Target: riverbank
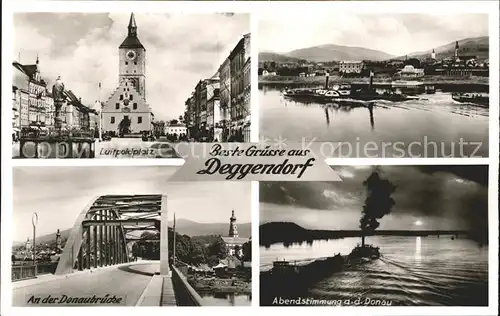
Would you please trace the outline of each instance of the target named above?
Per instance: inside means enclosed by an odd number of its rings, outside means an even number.
[[[251,283],[241,279],[236,278],[230,279],[225,279],[214,277],[193,276],[189,276],[188,279],[189,284],[198,292],[224,293],[245,294],[250,295],[252,291],[251,288]]]
[[[326,77],[324,76],[311,77],[271,76],[259,76],[259,85],[295,85],[299,84],[304,85],[321,85],[325,83]],[[489,77],[480,77],[474,76],[465,78],[463,77],[439,76],[425,76],[422,81],[424,84],[433,85],[482,85],[489,86]],[[349,78],[337,76],[329,76],[329,84],[351,84],[362,85],[369,84],[369,78]],[[376,77],[375,75],[373,85],[390,85],[393,79],[388,77]]]

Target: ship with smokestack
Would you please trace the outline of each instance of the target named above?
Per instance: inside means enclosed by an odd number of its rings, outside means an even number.
[[[266,271],[261,271],[261,284],[266,284],[265,288],[260,289],[265,298],[279,293],[283,297],[292,297],[303,294],[310,285],[343,270],[347,270],[364,264],[368,264],[381,257],[380,248],[366,243],[366,237],[375,235],[375,231],[380,225],[378,220],[390,213],[395,203],[391,196],[397,188],[389,180],[382,178],[376,169],[363,183],[366,189],[366,197],[360,220],[360,231],[361,243],[354,247],[348,255],[337,254],[327,257],[296,261],[278,260],[274,261],[271,268]],[[300,230],[291,223],[280,223],[288,226],[286,230],[290,236],[280,236],[285,239],[296,238],[310,242],[317,239],[320,235],[327,236],[326,231],[308,231]],[[261,236],[261,243],[263,238],[269,242],[273,242],[273,236]],[[273,295],[266,295],[272,293]]]
[[[288,89],[284,91],[283,96],[289,99],[305,102],[330,103],[333,102],[349,102],[354,103],[359,102],[363,103],[365,102],[382,100],[386,101],[399,102],[418,98],[395,91],[386,91],[382,93],[378,93],[372,88],[373,84],[373,73],[370,73],[370,79],[368,88],[358,88],[354,89],[350,84],[336,84],[330,87],[329,82],[329,75],[327,74],[324,88],[320,89],[302,88]]]

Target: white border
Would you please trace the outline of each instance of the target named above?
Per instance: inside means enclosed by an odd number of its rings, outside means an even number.
[[[140,307],[115,309],[110,307],[26,308],[11,308],[10,264],[12,205],[12,166],[42,166],[57,165],[72,166],[95,165],[179,165],[177,161],[171,159],[149,160],[137,159],[51,160],[11,160],[11,133],[10,86],[12,75],[12,53],[10,44],[13,40],[12,12],[132,12],[179,12],[192,13],[215,12],[229,12],[252,13],[251,32],[252,41],[251,50],[252,88],[251,92],[252,108],[252,141],[256,141],[258,137],[259,116],[256,72],[258,65],[258,36],[256,21],[260,12],[297,12],[301,14],[308,11],[331,9],[334,13],[350,12],[374,14],[379,13],[439,13],[447,14],[460,13],[488,13],[490,30],[490,93],[492,105],[490,109],[490,158],[473,159],[441,158],[413,159],[408,158],[396,159],[331,159],[329,163],[339,165],[359,165],[472,164],[489,164],[490,171],[489,200],[489,229],[490,238],[489,251],[490,303],[489,307],[474,308],[462,307],[377,307],[373,308],[347,307],[319,307],[289,308],[285,311],[292,316],[301,315],[305,312],[317,313],[322,312],[348,315],[496,315],[498,310],[498,202],[497,198],[498,188],[499,118],[498,103],[499,65],[498,61],[499,15],[497,1],[410,1],[324,2],[242,2],[145,2],[101,1],[97,2],[57,1],[28,1],[11,0],[3,2],[2,23],[2,76],[3,80],[2,111],[2,217],[1,225],[2,239],[2,267],[1,315],[48,315],[71,314],[76,315],[119,313],[124,316],[137,314],[147,310],[150,315],[162,315],[170,311],[160,308],[152,308]],[[249,315],[256,312],[271,313],[280,312],[274,307],[256,307],[259,300],[258,260],[254,259],[252,307],[240,307],[235,311],[222,307],[206,308],[199,312],[211,315],[235,312]],[[257,183],[253,183],[252,187],[253,253],[254,258],[258,257],[258,194]],[[177,315],[190,315],[196,312],[194,308],[174,309]]]

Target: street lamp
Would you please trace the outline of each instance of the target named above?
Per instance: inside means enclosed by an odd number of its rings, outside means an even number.
[[[35,211],[32,216],[33,234],[33,257],[34,273],[35,277],[37,274],[36,255],[36,227],[38,223],[38,215]]]

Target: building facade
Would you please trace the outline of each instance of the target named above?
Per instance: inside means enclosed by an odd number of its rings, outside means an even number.
[[[182,135],[187,135],[187,127],[183,124],[169,124],[165,126],[165,133],[168,135],[172,135],[176,134],[177,136]]]
[[[400,72],[401,79],[413,79],[422,78],[424,75],[424,69],[415,68],[411,65],[406,65]]]
[[[230,94],[231,96],[231,106],[230,110],[231,124],[231,134],[236,135],[239,141],[243,141],[243,132],[244,126],[250,124],[250,112],[249,103],[245,103],[245,67],[248,60],[248,74],[250,71],[250,34],[246,34],[237,44],[229,56],[230,64],[231,88]]]
[[[226,126],[228,122],[229,116],[228,118],[229,110],[231,107],[231,89],[230,62],[229,58],[226,58],[219,68],[220,90],[220,97],[221,119],[221,125]]]
[[[237,226],[237,220],[233,209],[230,219],[228,236],[221,237],[226,245],[227,253],[230,256],[243,256],[243,245],[250,240],[249,238],[239,237]]]
[[[120,126],[124,126],[122,122],[129,121],[131,126],[129,128],[131,133],[139,133],[145,131],[152,131],[152,127],[153,115],[150,107],[146,101],[146,50],[138,38],[137,29],[134,15],[132,12],[128,27],[128,34],[126,38],[119,47],[119,85],[111,95],[105,104],[102,111],[103,129],[106,132],[111,132],[120,133]]]
[[[362,71],[364,67],[364,63],[361,61],[340,61],[339,64],[339,72],[345,74],[360,74]]]

